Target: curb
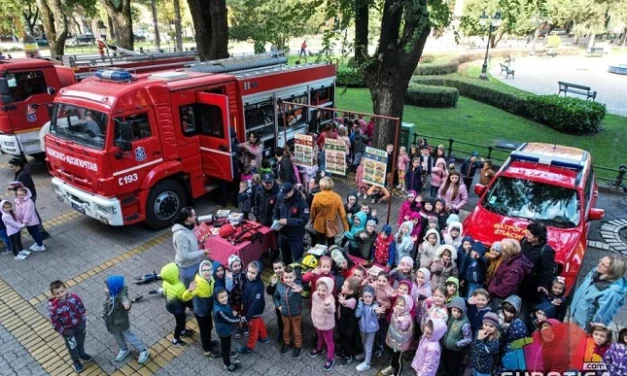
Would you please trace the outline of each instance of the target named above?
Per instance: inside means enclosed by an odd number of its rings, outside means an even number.
[[[604,239],[609,249],[620,253],[627,256],[627,245],[623,240],[620,235],[620,231],[627,228],[627,219],[617,219],[606,222],[602,225],[600,230],[602,238]]]

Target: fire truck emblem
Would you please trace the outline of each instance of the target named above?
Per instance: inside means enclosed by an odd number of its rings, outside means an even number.
[[[35,122],[37,119],[36,114],[37,110],[36,106],[30,105],[29,104],[26,108],[27,116],[27,121],[30,122]]]
[[[135,157],[136,161],[140,162],[145,160],[147,158],[145,150],[143,147],[140,146],[135,149]]]

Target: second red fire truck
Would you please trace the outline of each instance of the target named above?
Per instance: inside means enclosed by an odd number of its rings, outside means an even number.
[[[285,66],[285,58],[267,55],[240,59],[230,59],[197,64],[186,69],[135,75],[123,70],[101,71],[97,76],[60,90],[55,99],[50,131],[46,138],[46,153],[50,171],[54,176],[52,183],[58,198],[77,210],[106,224],[120,226],[146,221],[152,228],[163,228],[169,226],[182,208],[194,199],[207,193],[218,180],[232,181],[234,173],[230,133],[234,131],[239,142],[244,142],[247,133],[256,133],[263,143],[264,155],[269,157],[273,148],[293,139],[295,134],[306,132],[308,122],[314,114],[310,107],[292,106],[286,112],[287,124],[283,124],[282,101],[333,107],[335,91],[335,66],[329,63]],[[332,112],[324,111],[323,123],[332,121]]]

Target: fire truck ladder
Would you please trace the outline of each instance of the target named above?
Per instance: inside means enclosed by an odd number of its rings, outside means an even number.
[[[61,60],[64,66],[73,68],[77,68],[89,66],[94,67],[102,66],[103,68],[108,66],[125,62],[136,62],[147,61],[171,58],[192,57],[198,57],[198,51],[170,52],[148,53],[143,54],[135,51],[123,50],[135,53],[131,56],[107,56],[103,62],[101,55],[86,54],[84,55],[64,55]],[[113,50],[119,50],[119,47],[108,45]]]
[[[283,52],[278,52],[274,53],[269,53],[228,58],[188,64],[185,69],[190,71],[202,73],[227,73],[242,72],[256,69],[276,66],[277,67],[281,66],[287,63],[287,58]]]

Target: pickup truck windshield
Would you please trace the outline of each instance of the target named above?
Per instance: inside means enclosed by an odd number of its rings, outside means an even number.
[[[101,112],[72,105],[64,104],[55,104],[50,126],[50,132],[60,138],[71,141],[84,146],[99,149],[104,149],[108,120],[107,115]]]
[[[581,215],[581,207],[579,197],[575,190],[532,181],[507,177],[499,177],[490,188],[482,204],[484,208],[492,212],[505,216],[522,218],[544,223],[549,226],[564,228],[573,228],[579,224]]]

